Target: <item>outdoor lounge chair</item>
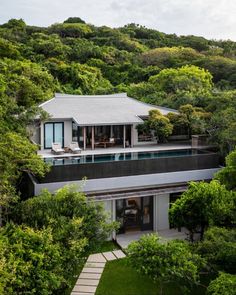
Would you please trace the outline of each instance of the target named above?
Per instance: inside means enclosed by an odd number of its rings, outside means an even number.
[[[71,142],[70,146],[69,147],[69,148],[73,154],[74,153],[77,154],[77,153],[81,153],[81,149],[78,144],[77,142]]]
[[[61,143],[55,143],[57,142],[53,143],[52,144],[52,153],[57,154],[64,154],[65,150],[62,148]]]

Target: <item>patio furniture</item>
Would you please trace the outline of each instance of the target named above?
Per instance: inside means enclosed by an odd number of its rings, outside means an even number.
[[[115,145],[115,139],[113,138],[109,138],[109,142],[107,142],[107,146],[111,147]]]
[[[81,149],[78,144],[78,142],[71,142],[70,146],[69,147],[70,151],[75,154],[81,153]]]
[[[52,144],[52,148],[51,150],[53,154],[58,154],[56,155],[60,154],[64,154],[65,150],[62,148],[61,143],[57,143],[55,142],[53,143]]]

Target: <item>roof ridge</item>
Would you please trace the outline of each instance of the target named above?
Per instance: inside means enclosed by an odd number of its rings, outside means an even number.
[[[93,98],[102,98],[100,97],[104,98],[117,97],[128,97],[127,94],[128,93],[118,93],[112,94],[96,95],[81,95],[73,94],[59,93],[55,93],[55,98],[63,98],[67,97],[72,98],[82,98],[86,97]]]

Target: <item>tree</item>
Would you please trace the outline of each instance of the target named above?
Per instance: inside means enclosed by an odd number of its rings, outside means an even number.
[[[231,273],[236,273],[236,231],[234,228],[230,229],[218,227],[210,227],[204,234],[203,242],[202,240],[195,248],[196,253],[197,253],[206,259],[208,267],[212,271],[216,272],[221,271],[225,271]]]
[[[156,137],[158,142],[164,142],[172,132],[173,128],[173,125],[172,125],[167,117],[161,114],[161,112],[157,110],[152,110],[150,111],[149,112],[149,116],[148,120],[143,123],[138,125],[137,128],[140,132],[147,134],[153,131]]]
[[[163,69],[163,68],[167,68],[174,67],[181,65],[181,63],[185,62],[191,62],[200,58],[204,56],[192,48],[180,47],[163,47],[161,48],[157,48],[144,52],[141,56],[141,61],[146,65],[155,65]]]
[[[62,256],[62,262],[64,270],[64,277],[67,280],[71,279],[71,272],[74,272],[83,261],[83,257],[89,252],[97,248],[96,247],[110,236],[113,230],[117,229],[117,223],[110,221],[109,217],[102,206],[97,203],[88,200],[84,194],[76,191],[77,187],[70,187],[66,186],[59,190],[53,195],[46,190],[41,193],[41,195],[32,198],[20,203],[15,207],[10,217],[17,223],[24,224],[38,230],[50,227],[52,230],[53,241],[60,245]]]
[[[228,190],[216,180],[214,180],[209,183],[203,182],[191,182],[188,188],[176,202],[172,206],[169,211],[170,222],[177,228],[185,226],[189,231],[191,241],[194,241],[194,234],[200,232],[200,238],[202,239],[206,228],[211,224],[220,225],[235,223],[234,207],[235,201],[235,193]]]
[[[226,167],[225,167],[218,172],[215,177],[217,179],[230,190],[233,189],[233,191],[236,187],[236,149],[229,154],[227,155],[226,160]]]
[[[0,232],[0,265],[4,265],[4,271],[8,274],[1,277],[0,284],[1,294],[5,295],[22,294],[51,294],[60,287],[63,282],[63,266],[61,263],[61,255],[59,245],[54,243],[50,229],[34,230],[31,228],[23,226],[18,226],[11,223],[5,226]]]
[[[56,24],[52,25],[49,29],[49,32],[53,34],[57,34],[62,37],[64,38],[67,37],[78,38],[82,38],[92,34],[92,30],[90,26],[86,24],[82,23],[64,23],[62,24]]]
[[[218,144],[220,148],[223,155],[227,155],[229,152],[233,151],[236,146],[236,117],[235,106],[231,106],[224,109],[217,111],[219,112],[214,112],[209,123],[208,131],[211,137],[211,141]]]
[[[208,91],[212,90],[212,78],[211,74],[207,71],[203,69],[199,68],[195,66],[185,66],[175,69],[165,69],[155,76],[153,76],[148,80],[152,83],[159,89],[164,91],[168,93],[177,93],[180,91],[186,92],[190,92],[196,95],[201,95]]]
[[[172,132],[173,130],[173,126],[170,122],[168,118],[160,113],[160,111],[156,110],[152,110],[150,111],[149,112],[149,119],[148,119],[150,127],[153,130],[156,137],[159,142],[164,142]]]
[[[79,17],[69,17],[68,19],[63,22],[66,23],[81,23],[85,24],[85,21],[83,20]]]
[[[128,247],[128,259],[130,263],[136,270],[149,276],[160,283],[160,294],[162,294],[162,290],[163,284],[171,282],[180,282],[181,287],[190,287],[194,284],[197,284],[199,279],[199,271],[204,264],[204,260],[198,255],[192,253],[188,244],[183,241],[171,241],[166,244],[160,242],[159,237],[154,234],[142,236],[139,241],[132,242]]]
[[[211,281],[207,289],[207,294],[212,295],[234,295],[236,294],[235,289],[236,291],[236,275],[233,275],[221,272],[220,274],[215,280]]]
[[[27,138],[23,137],[15,132],[8,132],[3,135],[5,136],[0,136],[0,206],[8,207],[12,202],[16,201],[16,186],[23,172],[29,172],[35,175],[42,176],[48,171],[48,166],[42,161],[41,157],[36,154],[37,146],[29,142]]]
[[[188,135],[188,139],[189,137],[190,139],[192,134],[202,134],[206,133],[207,128],[207,124],[210,119],[210,117],[211,113],[207,112],[206,112],[201,108],[191,106],[193,105],[188,104],[186,105],[182,105],[179,109],[179,113],[168,113],[167,116],[170,121],[173,125],[175,132],[175,134],[178,134],[178,131],[183,132]]]

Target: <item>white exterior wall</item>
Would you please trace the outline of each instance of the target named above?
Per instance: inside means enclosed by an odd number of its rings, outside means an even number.
[[[67,120],[65,121],[64,122],[64,146],[67,147],[69,146],[72,141],[72,120]]]
[[[115,206],[115,200],[110,200],[106,201],[96,201],[103,204],[104,208],[108,215],[108,222],[113,221],[117,220],[116,219],[115,210],[116,209]],[[108,240],[110,240],[115,239],[116,235],[115,230],[108,238]]]
[[[72,140],[72,120],[63,120],[57,119],[59,120],[53,120],[46,122],[41,123],[40,134],[41,151],[42,150],[44,150],[44,125],[45,123],[56,122],[63,122],[64,124],[64,146],[67,147],[68,147]]]
[[[109,201],[96,201],[103,204],[105,210],[108,214],[108,219],[109,221],[113,220],[113,201],[111,200],[107,200]]]
[[[165,194],[161,195],[158,195],[153,197],[153,227],[154,231],[163,230],[169,229],[169,221],[168,212],[169,208],[170,196],[169,194]]]
[[[132,134],[133,136],[133,145],[136,146],[143,145],[141,146],[146,145],[155,144],[157,143],[156,140],[152,141],[139,142],[138,139],[138,132],[136,128],[136,126],[139,124],[135,124],[132,126],[133,130]]]

